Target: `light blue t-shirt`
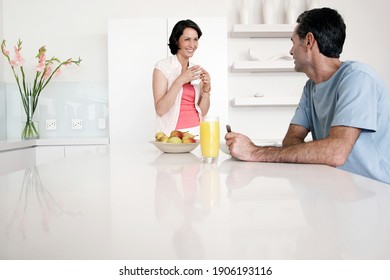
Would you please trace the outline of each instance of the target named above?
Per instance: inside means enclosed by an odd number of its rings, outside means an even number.
[[[383,82],[371,67],[360,62],[346,61],[329,80],[316,85],[312,80],[308,80],[304,88],[300,102],[291,123],[303,126],[311,131],[314,140],[328,137],[331,126],[346,126],[360,128],[362,131],[344,165],[338,168],[390,184],[390,96]]]

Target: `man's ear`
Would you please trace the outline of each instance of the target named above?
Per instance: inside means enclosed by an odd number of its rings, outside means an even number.
[[[313,33],[309,32],[309,34],[308,32],[305,38],[306,42],[306,44],[309,48],[310,47],[312,46],[315,40]]]

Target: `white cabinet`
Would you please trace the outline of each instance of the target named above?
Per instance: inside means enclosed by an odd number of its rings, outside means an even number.
[[[35,165],[35,150],[32,148],[25,148],[21,149],[0,152],[0,175],[3,175],[9,173],[29,167]]]
[[[64,158],[64,147],[62,146],[36,146],[35,148],[31,148],[35,150],[36,162],[37,165],[43,164],[51,161],[55,161]]]
[[[36,157],[36,164],[44,164],[52,161],[59,160],[65,158],[69,158],[78,157],[87,154],[102,154],[107,153],[108,149],[108,145],[66,145],[62,146],[41,146],[35,147]]]
[[[65,146],[64,149],[64,154],[66,158],[75,157],[76,157],[87,154],[104,154],[108,152],[108,145],[73,145],[71,146]]]
[[[48,162],[62,159],[66,157],[70,157],[77,156],[87,153],[106,153],[108,149],[109,140],[106,138],[70,138],[68,139],[38,139],[36,143],[35,149],[36,155],[36,164],[43,164]]]
[[[9,143],[9,149],[5,150],[4,143],[0,155],[0,175],[2,175],[24,169],[31,166],[45,164],[66,158],[76,157],[88,154],[103,154],[107,153],[109,148],[108,139],[94,139],[90,140],[86,139],[72,139],[68,140],[48,139],[40,139],[30,143],[26,141]],[[91,144],[87,144],[89,140]]]

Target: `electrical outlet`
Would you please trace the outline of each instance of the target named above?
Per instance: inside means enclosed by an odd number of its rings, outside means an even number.
[[[82,119],[72,119],[72,129],[75,130],[81,130],[82,128]]]
[[[56,119],[50,119],[46,120],[46,129],[49,130],[56,130]]]
[[[105,118],[99,118],[98,123],[98,128],[101,129],[105,129],[106,127],[106,122]]]

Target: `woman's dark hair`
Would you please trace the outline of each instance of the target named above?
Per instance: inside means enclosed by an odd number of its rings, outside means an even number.
[[[197,24],[191,20],[187,19],[188,20],[182,20],[176,23],[172,30],[172,32],[169,39],[169,43],[168,45],[172,54],[174,55],[177,54],[179,48],[178,46],[178,42],[181,35],[182,35],[185,28],[192,28],[196,30],[198,34],[198,38],[200,38],[202,34],[201,30]]]
[[[306,35],[310,32],[313,34],[318,44],[319,49],[322,54],[328,57],[335,58],[339,58],[342,51],[346,36],[346,26],[342,17],[337,11],[329,8],[320,8],[318,9],[314,9],[303,12],[297,19],[298,26],[296,31],[300,39],[304,39]]]

